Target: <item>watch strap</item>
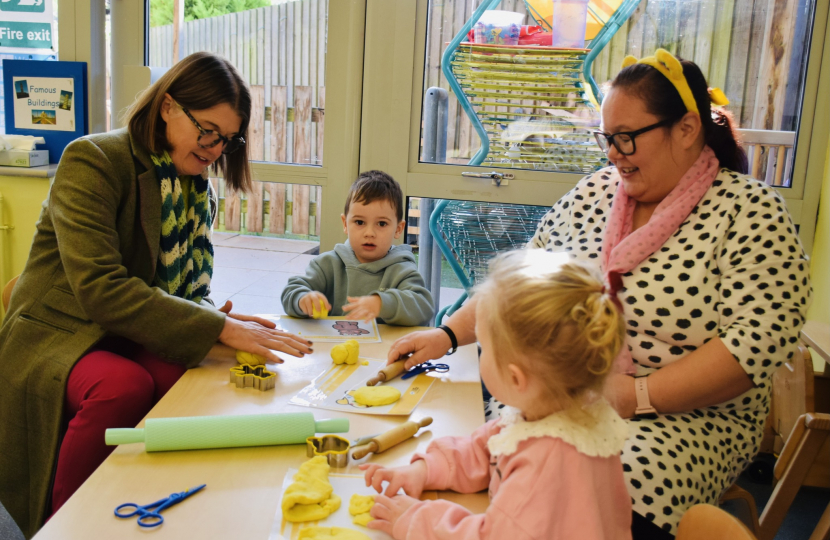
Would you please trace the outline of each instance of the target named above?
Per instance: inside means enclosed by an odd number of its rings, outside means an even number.
[[[450,355],[456,352],[458,346],[458,342],[456,337],[454,333],[448,326],[444,325],[440,325],[437,327],[447,333],[451,341],[452,349],[445,355]]]
[[[657,410],[651,405],[649,397],[647,377],[639,377],[635,379],[635,393],[637,405],[635,411],[635,416],[647,414],[657,414]]]

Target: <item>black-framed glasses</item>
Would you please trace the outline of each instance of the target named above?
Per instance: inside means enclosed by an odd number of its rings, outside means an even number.
[[[236,151],[245,144],[245,139],[240,136],[235,136],[231,138],[226,137],[213,130],[208,130],[204,129],[188,110],[180,104],[178,104],[194,125],[199,130],[200,134],[196,143],[202,148],[212,148],[221,143],[224,145],[222,152],[224,154],[230,154]]]
[[[597,143],[601,150],[607,154],[612,144],[621,155],[631,155],[636,152],[635,139],[637,136],[657,128],[674,123],[676,120],[663,120],[663,121],[653,124],[635,131],[614,133],[609,135],[599,131],[593,131]]]

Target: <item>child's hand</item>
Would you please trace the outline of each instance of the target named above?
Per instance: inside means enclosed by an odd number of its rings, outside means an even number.
[[[319,313],[321,303],[324,305],[327,311],[331,311],[331,305],[324,294],[316,291],[312,291],[302,296],[299,301],[299,306],[301,311],[308,316],[312,318],[315,308]]]
[[[367,528],[380,530],[391,536],[395,525],[397,521],[410,507],[419,502],[418,499],[404,495],[398,495],[392,498],[381,495],[375,497],[375,503],[370,512],[371,516],[375,519],[367,524]]]
[[[349,304],[343,305],[343,312],[347,314],[347,318],[351,320],[363,320],[367,324],[379,316],[381,310],[382,304],[381,298],[377,295],[369,295],[360,297],[348,297]]]
[[[402,487],[406,494],[412,497],[420,497],[425,485],[427,477],[427,470],[426,463],[421,459],[407,466],[388,469],[376,464],[368,463],[360,465],[360,469],[365,471],[365,482],[367,487],[372,486],[378,493],[382,493],[382,484],[385,480],[388,484],[385,495],[389,497],[395,496]]]

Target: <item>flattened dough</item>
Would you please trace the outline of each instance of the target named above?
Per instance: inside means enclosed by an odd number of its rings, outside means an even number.
[[[267,359],[263,356],[239,350],[237,350],[235,355],[236,359],[239,364],[258,365],[263,365],[267,363]]]
[[[294,481],[285,491],[282,501],[282,507],[284,518],[290,522],[303,522],[321,520],[337,510],[341,504],[340,498],[333,493],[333,489],[328,480],[328,476],[330,469],[325,456],[316,456],[301,465],[298,472],[294,476]]]
[[[373,506],[375,501],[375,497],[371,495],[366,496],[355,494],[350,498],[349,512],[353,517],[353,523],[365,527],[368,523],[374,519],[370,516],[370,511]]]
[[[363,386],[354,391],[353,397],[356,402],[363,405],[372,406],[380,406],[394,403],[400,399],[402,393],[397,389],[390,386]]]
[[[306,527],[301,530],[299,534],[299,540],[371,540],[368,536],[361,532],[355,530],[337,527]]]

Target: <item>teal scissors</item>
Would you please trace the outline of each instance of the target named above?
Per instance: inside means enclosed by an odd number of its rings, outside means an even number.
[[[201,485],[182,492],[174,493],[167,497],[148,505],[140,506],[134,503],[125,503],[118,506],[114,512],[117,517],[126,518],[138,516],[137,521],[139,526],[147,528],[154,527],[162,524],[164,520],[160,512],[169,507],[178,503],[204,488],[206,484]]]
[[[404,373],[401,377],[401,379],[407,379],[426,372],[433,371],[441,373],[448,372],[451,367],[447,364],[440,363],[434,364],[430,362],[425,362]]]

